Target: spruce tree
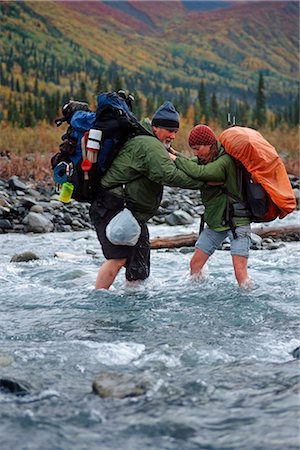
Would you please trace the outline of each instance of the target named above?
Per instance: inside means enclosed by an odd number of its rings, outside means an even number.
[[[77,96],[78,100],[84,102],[88,102],[88,97],[86,84],[83,80],[82,82],[81,80],[79,90],[77,94]]]
[[[299,88],[298,86],[298,93],[295,98],[293,104],[293,113],[292,124],[296,126],[300,125],[299,124],[299,114],[300,110],[299,99],[300,95]]]
[[[200,86],[199,92],[198,93],[198,97],[200,105],[200,109],[199,113],[200,117],[200,120],[204,122],[208,122],[209,118],[208,116],[208,112],[207,103],[205,86],[203,81],[202,79]]]
[[[96,86],[95,93],[97,95],[101,92],[103,91],[103,86],[102,79],[101,75],[98,75],[96,82]]]
[[[17,124],[18,120],[18,112],[16,103],[15,99],[10,96],[8,103],[8,116],[7,116],[9,123],[10,121],[13,127]]]
[[[34,91],[33,91],[35,96],[38,97],[39,95],[38,79],[36,78],[35,77],[34,87]]]
[[[264,90],[265,92],[264,80],[262,72],[261,74],[260,72],[259,77],[256,98],[256,104],[254,114],[254,120],[258,127],[259,127],[263,126],[266,122],[266,102],[265,95]]]
[[[213,118],[213,119],[217,120],[218,116],[218,104],[215,92],[213,92],[211,99],[211,111]]]

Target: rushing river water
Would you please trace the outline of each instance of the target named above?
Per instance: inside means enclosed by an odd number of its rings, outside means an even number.
[[[217,251],[209,263],[207,280],[200,284],[190,283],[187,267],[192,254],[175,251],[152,251],[151,278],[142,286],[131,288],[125,287],[123,271],[110,291],[95,291],[93,287],[97,271],[103,257],[94,233],[90,232],[37,235],[0,235],[1,290],[0,295],[0,377],[28,383],[30,392],[22,397],[8,392],[0,392],[0,450],[97,450],[176,450],[299,450],[299,362],[294,360],[290,352],[299,345],[299,267],[300,245],[296,241],[274,251],[251,251],[249,269],[256,286],[250,293],[236,287],[229,251]],[[147,390],[143,396],[131,398],[102,398],[92,393],[92,383],[99,373],[133,374],[147,382]],[[11,256],[28,250],[36,252],[42,259],[25,263],[10,263]],[[170,234],[170,227],[151,227],[152,238],[158,234]],[[60,257],[54,257],[54,252],[61,252]],[[90,249],[96,251],[96,255],[89,254]]]

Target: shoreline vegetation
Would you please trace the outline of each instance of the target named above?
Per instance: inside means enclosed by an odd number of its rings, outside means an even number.
[[[53,186],[52,173],[50,162],[51,156],[57,152],[61,140],[61,136],[67,128],[66,125],[58,128],[45,123],[41,123],[34,128],[15,128],[10,125],[0,125],[0,178],[7,180],[13,176],[18,176],[21,180],[39,183],[48,186]],[[268,128],[258,130],[276,149],[278,153],[283,160],[288,173],[300,177],[300,164],[299,153],[300,149],[299,134],[299,127],[290,128],[285,126],[272,130]],[[188,122],[185,118],[181,118],[181,126],[174,144],[174,148],[179,151],[188,155],[192,155],[187,143],[189,132],[194,125]],[[224,130],[214,122],[210,122],[209,125],[218,135]]]

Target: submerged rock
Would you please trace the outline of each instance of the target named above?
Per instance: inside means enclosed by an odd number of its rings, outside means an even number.
[[[149,383],[147,380],[140,379],[138,376],[129,374],[110,372],[104,372],[99,375],[94,381],[92,385],[93,389],[93,392],[103,398],[107,398],[108,397],[121,399],[129,397],[134,397],[142,395],[146,393]]]
[[[8,393],[12,393],[18,396],[22,396],[30,393],[30,387],[27,383],[22,381],[22,382],[12,379],[0,378],[0,392]]]
[[[255,249],[261,249],[262,245],[262,238],[256,234],[255,233],[251,233],[251,249],[257,250]]]
[[[300,348],[299,346],[293,350],[291,354],[292,354],[292,356],[296,359],[300,359]]]
[[[9,366],[13,363],[14,359],[13,356],[7,353],[0,353],[0,367],[5,367]]]
[[[14,255],[11,259],[10,262],[27,262],[33,260],[38,260],[41,258],[34,253],[29,251],[26,252]]]

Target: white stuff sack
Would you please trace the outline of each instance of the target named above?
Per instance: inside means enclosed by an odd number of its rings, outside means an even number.
[[[111,243],[115,245],[134,246],[137,242],[140,236],[141,232],[141,228],[138,222],[133,215],[129,209],[125,208],[115,216],[108,224],[106,228],[106,237]]]

